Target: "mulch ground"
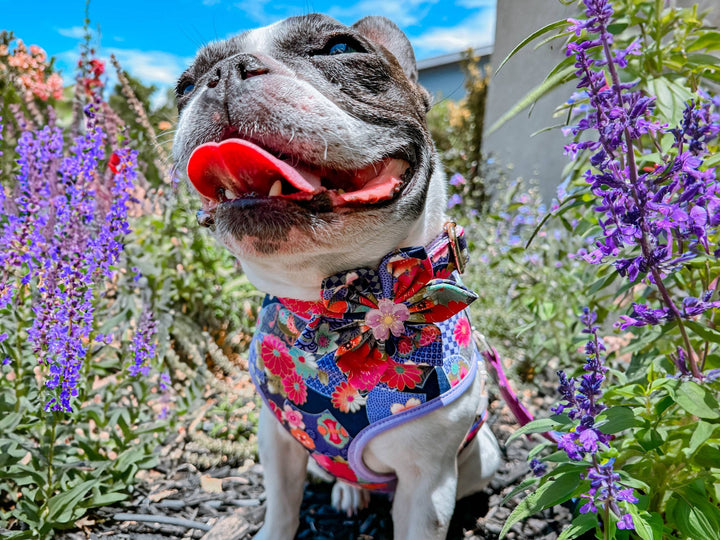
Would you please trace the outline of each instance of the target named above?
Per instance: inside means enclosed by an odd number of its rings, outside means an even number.
[[[263,523],[265,500],[262,466],[248,459],[240,466],[224,466],[201,470],[183,460],[182,446],[188,442],[176,439],[173,444],[176,448],[165,448],[161,455],[166,456],[156,468],[142,473],[142,480],[131,499],[118,506],[102,508],[81,522],[82,529],[62,534],[61,540],[102,539],[162,540],[167,539],[242,540],[251,538]],[[526,438],[518,438],[505,446],[505,441],[518,426],[504,403],[494,398],[490,406],[489,424],[501,443],[505,457],[504,464],[486,490],[458,502],[448,539],[497,539],[507,517],[521,498],[513,497],[504,504],[500,504],[505,496],[527,476],[527,454],[536,443]],[[301,524],[296,539],[335,540],[380,540],[393,538],[389,499],[382,495],[373,495],[369,507],[352,518],[337,512],[330,506],[330,483],[308,482],[301,513]],[[571,520],[570,509],[557,505],[514,526],[505,538],[547,540],[556,539]],[[555,403],[554,388],[549,386],[545,395],[526,396],[522,399],[531,411],[543,414]]]

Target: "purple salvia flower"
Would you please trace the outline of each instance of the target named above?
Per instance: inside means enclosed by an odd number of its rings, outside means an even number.
[[[448,200],[447,204],[447,208],[451,208],[455,206],[459,205],[463,203],[463,199],[460,195],[456,193],[451,196]]]
[[[529,466],[534,476],[538,477],[542,477],[547,471],[547,465],[536,458],[534,458],[529,462]]]
[[[622,83],[617,69],[626,67],[628,58],[640,52],[639,43],[634,41],[626,49],[613,52],[613,37],[607,27],[613,11],[608,0],[585,0],[586,21],[569,20],[569,29],[582,39],[567,45],[566,55],[574,57],[578,86],[587,96],[588,109],[568,130],[577,139],[565,146],[566,153],[575,158],[579,151],[589,151],[591,168],[586,171],[585,177],[598,201],[595,208],[602,233],[583,257],[588,263],[599,264],[610,256],[618,273],[633,283],[643,280],[659,289],[663,304],[660,308],[634,304],[631,315],[621,317],[617,324],[621,328],[661,324],[673,320],[678,320],[688,354],[689,365],[694,377],[702,379],[695,354],[682,327],[682,319],[696,317],[709,310],[720,307],[720,303],[688,296],[680,305],[676,304],[663,282],[665,277],[683,267],[699,253],[720,255],[720,250],[709,245],[720,224],[720,187],[713,168],[703,170],[708,144],[720,135],[720,117],[714,109],[720,102],[701,92],[686,107],[679,125],[671,129],[651,119],[656,99],[634,89],[636,83]],[[640,139],[646,136],[658,137],[666,133],[674,135],[674,149],[661,163],[641,168],[636,164],[642,157]],[[587,130],[595,131],[596,137],[587,137]],[[588,391],[594,382],[587,377]]]
[[[457,173],[456,173],[450,178],[449,183],[453,186],[464,185],[466,184],[466,180],[461,174]]]
[[[5,199],[2,209],[3,228],[0,232],[0,309],[13,299],[18,281],[23,285],[34,284],[33,322],[28,331],[29,344],[46,371],[45,385],[50,395],[45,408],[70,412],[74,397],[79,395],[80,371],[86,359],[95,317],[96,284],[112,277],[111,269],[117,262],[122,246],[122,236],[128,233],[127,210],[136,164],[134,153],[126,148],[119,150],[120,170],[113,178],[111,189],[114,201],[105,215],[95,202],[95,188],[104,176],[102,169],[105,157],[104,133],[96,121],[94,111],[99,105],[95,103],[86,108],[87,126],[85,133],[73,139],[68,155],[63,155],[63,135],[50,118],[50,125],[34,132],[23,128],[17,145],[18,171],[14,199]]]
[[[128,371],[131,376],[135,376],[142,375],[147,376],[150,372],[150,360],[155,356],[156,350],[156,345],[152,339],[156,331],[156,323],[151,312],[146,310],[142,314],[131,345],[130,350],[133,356],[132,364],[128,367]]]
[[[596,463],[588,471],[587,477],[590,481],[590,488],[586,494],[580,496],[589,500],[580,509],[581,514],[590,512],[597,513],[599,507],[609,507],[613,514],[619,517],[618,528],[626,529],[633,529],[634,525],[629,514],[623,514],[617,502],[625,502],[634,504],[638,502],[631,488],[622,488],[619,483],[621,477],[613,470],[614,458],[603,464]]]
[[[610,438],[595,427],[595,419],[606,407],[598,402],[602,394],[601,386],[607,370],[602,361],[602,353],[605,349],[604,344],[597,334],[599,328],[595,323],[598,316],[585,307],[580,318],[584,325],[583,332],[591,336],[585,348],[586,355],[585,372],[579,382],[574,378],[568,379],[564,371],[557,371],[560,379],[559,391],[562,397],[562,401],[558,407],[550,409],[557,414],[567,413],[569,418],[580,421],[580,425],[572,432],[564,434],[558,443],[558,449],[565,451],[570,459],[581,460],[587,455],[595,455],[599,450],[598,444],[607,446]]]

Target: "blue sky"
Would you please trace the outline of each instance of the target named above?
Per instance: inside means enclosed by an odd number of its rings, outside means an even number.
[[[363,16],[373,14],[385,15],[395,21],[412,40],[418,60],[477,46],[491,45],[494,39],[495,0],[363,0],[353,3],[343,3],[336,0],[309,0],[293,3],[282,0],[178,0],[172,2],[145,0],[93,0],[90,5],[91,28],[99,30],[99,56],[106,57],[113,52],[127,71],[147,82],[162,87],[169,87],[190,62],[197,48],[208,41],[224,38],[244,30],[268,24],[288,16],[314,12],[324,12],[347,24],[351,24]],[[27,44],[36,44],[54,56],[67,81],[77,59],[78,43],[81,39],[85,5],[84,0],[51,1],[47,0],[0,0],[0,29],[11,30]]]

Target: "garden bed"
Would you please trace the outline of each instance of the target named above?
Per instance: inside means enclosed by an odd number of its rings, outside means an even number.
[[[89,538],[102,538],[146,540],[205,538],[209,540],[240,540],[252,537],[263,523],[265,498],[261,465],[249,459],[240,465],[224,465],[202,470],[186,461],[187,456],[199,450],[187,437],[179,436],[162,448],[160,464],[153,469],[141,472],[141,480],[132,499],[123,504],[99,509],[91,518],[82,521],[84,530],[63,534],[61,540],[77,540]],[[535,443],[527,438],[516,439],[506,446],[505,441],[518,426],[507,407],[498,398],[491,400],[489,421],[501,444],[505,459],[502,467],[486,490],[458,502],[448,538],[497,539],[505,520],[521,498],[515,496],[501,506],[502,501],[528,474],[527,455]],[[320,540],[379,540],[392,538],[392,523],[387,496],[373,495],[370,505],[357,516],[349,517],[334,510],[330,504],[331,483],[309,482],[306,486],[301,515],[301,526],[296,538]],[[557,506],[514,526],[506,537],[510,539],[555,539],[571,519],[570,511],[562,506]],[[522,397],[532,411],[541,414],[554,404],[554,388],[548,387],[543,394]]]

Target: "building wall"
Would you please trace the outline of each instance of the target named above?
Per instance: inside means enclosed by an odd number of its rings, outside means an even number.
[[[465,73],[462,67],[462,62],[465,54],[456,54],[454,59],[446,63],[440,63],[436,65],[424,63],[422,61],[418,63],[418,72],[420,84],[428,90],[436,102],[443,99],[459,100],[466,96],[465,81]],[[479,63],[482,68],[490,62],[490,54],[488,52],[481,56]]]
[[[553,67],[564,58],[561,40],[557,41],[536,50],[530,45],[518,53],[496,74],[497,67],[516,45],[533,32],[551,22],[576,15],[575,5],[565,6],[557,0],[497,0],[495,44],[491,59],[492,75],[487,98],[485,125],[487,129],[534,87],[541,83]],[[484,149],[486,153],[493,154],[499,162],[513,166],[513,174],[524,179],[536,179],[545,201],[553,197],[560,182],[562,170],[569,160],[563,155],[564,138],[559,130],[547,131],[531,137],[533,133],[560,122],[552,116],[555,108],[569,98],[575,85],[569,84],[555,90],[537,102],[531,113],[524,111],[493,133],[484,137]]]
[[[499,73],[495,73],[499,64],[518,43],[543,26],[554,21],[579,16],[575,5],[564,6],[557,0],[497,0],[495,43],[491,61],[493,73],[489,89],[485,121],[486,130],[530,90],[542,82],[551,69],[565,56],[560,39],[535,50],[533,44],[527,46],[507,63]],[[562,119],[553,118],[553,111],[570,96],[576,83],[569,83],[539,100],[531,112],[524,111],[495,132],[484,137],[484,150],[495,155],[502,163],[513,165],[515,175],[528,179],[536,179],[545,200],[549,201],[556,194],[556,188],[561,181],[562,170],[569,161],[562,150],[566,141],[558,129],[531,136],[535,132],[559,123]],[[697,2],[701,11],[709,10],[708,24],[717,27],[720,23],[720,0],[670,0],[680,6],[689,6]]]

